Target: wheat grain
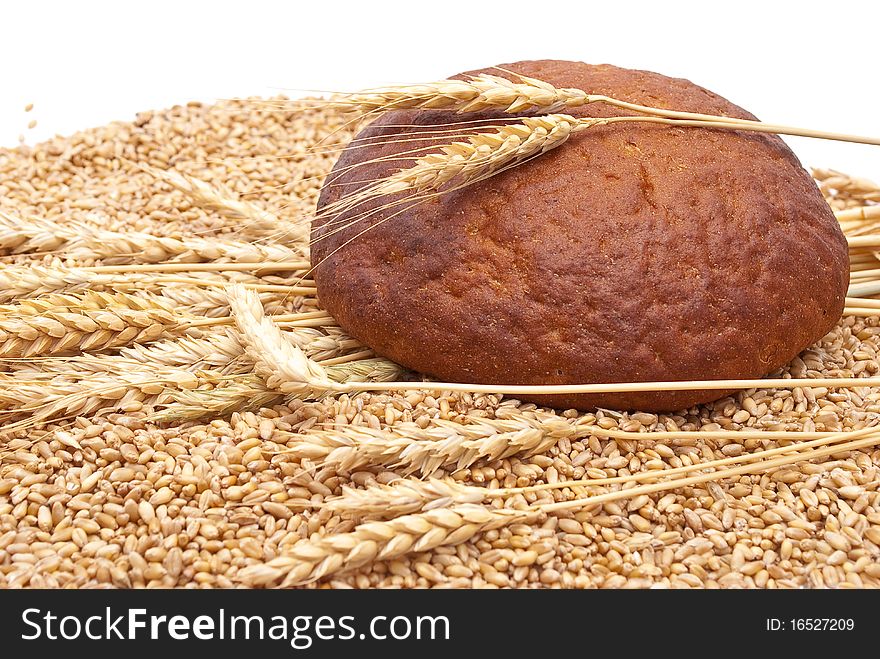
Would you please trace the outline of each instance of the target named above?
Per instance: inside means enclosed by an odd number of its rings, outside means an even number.
[[[880,441],[880,432],[872,428],[870,433],[859,434],[861,438],[801,452],[795,452],[777,457],[708,473],[615,491],[584,498],[543,505],[539,508],[545,512],[553,512],[586,506],[658,492],[670,490],[746,474],[754,474],[779,467],[864,448],[876,446]]]

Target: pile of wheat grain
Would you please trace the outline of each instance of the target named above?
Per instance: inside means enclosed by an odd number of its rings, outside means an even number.
[[[784,456],[794,443],[880,422],[880,388],[752,389],[679,415],[555,412],[490,395],[416,392],[343,394],[312,402],[284,401],[254,369],[244,327],[232,326],[231,311],[243,315],[254,298],[230,299],[210,281],[237,281],[259,293],[265,310],[296,333],[296,342],[333,377],[346,378],[385,368],[326,319],[302,274],[293,218],[310,212],[335,153],[312,145],[343,145],[351,136],[343,116],[332,109],[297,111],[242,101],[177,107],[30,147],[0,151],[0,242],[4,266],[0,273],[0,414],[9,421],[0,437],[0,587],[190,587],[310,583],[330,587],[731,587],[880,586],[880,451],[870,446],[830,450],[809,460],[778,459],[760,474],[736,471],[752,454]],[[835,330],[784,370],[793,377],[861,377],[878,375],[878,318],[866,311],[845,316]],[[816,172],[836,210],[880,201],[880,188],[833,172]],[[692,476],[710,460],[734,466],[726,479],[700,479],[672,490],[636,489],[665,470]],[[247,261],[286,261],[288,270],[267,271],[238,266]],[[599,503],[569,506],[565,502],[612,492]],[[854,262],[875,270],[873,257],[855,255]],[[263,326],[255,310],[250,329]],[[207,419],[182,422],[194,412]]]

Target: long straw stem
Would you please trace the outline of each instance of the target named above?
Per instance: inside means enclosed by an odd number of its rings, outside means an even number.
[[[847,389],[880,386],[880,377],[868,378],[787,378],[710,380],[572,384],[568,385],[522,385],[437,382],[350,382],[340,386],[340,391],[350,392],[357,391],[446,391],[512,395],[575,394],[647,392],[670,391],[732,390],[742,390],[756,388],[775,388],[822,387]]]
[[[288,261],[284,262],[253,262],[219,263],[215,262],[199,263],[176,263],[126,264],[84,267],[80,269],[96,273],[141,272],[184,272],[243,271],[247,272],[264,271],[308,270],[312,265],[307,261]]]
[[[835,215],[838,220],[842,222],[863,220],[880,219],[880,204],[877,205],[857,207],[838,211],[835,211]]]
[[[751,474],[802,461],[804,457],[799,452],[792,455],[787,455],[777,458],[758,462],[720,471],[716,471],[691,477],[660,482],[583,498],[536,506],[534,510],[545,512],[551,512],[597,505],[598,504],[651,493],[676,489],[745,474]],[[880,442],[880,432],[865,438],[811,451],[807,456],[812,459],[873,446]]]
[[[735,120],[707,115],[708,119],[696,120],[687,120],[673,119],[656,116],[645,116],[639,117],[625,116],[600,119],[589,119],[575,120],[579,122],[571,132],[578,132],[586,130],[595,125],[602,125],[623,122],[654,123],[673,126],[712,128],[767,133],[859,143],[880,146],[880,138],[853,135],[751,121]]]
[[[670,125],[720,127],[759,132],[772,133],[875,145],[880,145],[880,138],[868,137],[767,123],[759,121],[705,114],[668,110],[630,103],[602,95],[590,95],[590,101],[601,101],[622,109],[627,109],[649,115],[649,117],[631,117],[611,118],[615,120],[627,120],[655,121],[659,119],[671,119],[675,123]]]
[[[707,469],[714,469],[727,465],[758,461],[777,455],[795,452],[809,451],[808,458],[813,456],[812,448],[833,444],[842,440],[852,441],[872,434],[880,435],[880,428],[873,426],[861,430],[836,433],[802,433],[790,432],[783,433],[791,437],[811,434],[822,435],[811,441],[797,443],[738,456],[698,463],[670,469],[645,471],[625,476],[593,479],[588,478],[514,488],[487,489],[486,496],[494,498],[542,490],[589,486],[603,486],[658,479],[678,474]],[[771,439],[768,432],[759,432],[745,433],[738,430],[735,434],[757,435],[764,439]],[[648,439],[655,433],[640,433]]]

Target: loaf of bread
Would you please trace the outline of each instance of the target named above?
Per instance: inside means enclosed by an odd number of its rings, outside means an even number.
[[[314,221],[311,253],[320,300],[345,330],[381,354],[416,371],[447,381],[501,384],[552,384],[754,378],[779,368],[831,329],[842,312],[849,274],[846,240],[814,182],[782,140],[773,135],[625,122],[586,130],[556,149],[487,180],[419,203],[381,208],[379,201],[365,217],[325,216]],[[458,131],[474,131],[474,120],[507,121],[502,114],[459,115],[440,111],[394,111],[369,124],[341,156],[320,197],[319,209],[411,163],[414,149],[448,141]],[[752,115],[701,86],[649,72],[550,60],[503,64],[505,69],[549,82],[650,106],[752,119]],[[678,410],[722,396],[719,390],[614,394],[537,396],[529,400],[554,407]],[[576,116],[616,116],[626,112],[598,103],[570,111]],[[495,68],[484,72],[511,77]]]

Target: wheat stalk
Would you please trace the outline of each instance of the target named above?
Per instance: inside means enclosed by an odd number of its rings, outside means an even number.
[[[82,295],[54,295],[0,307],[0,357],[32,357],[38,355],[59,355],[110,349],[132,343],[149,342],[179,330],[183,319],[157,297],[136,297],[120,293],[88,292]]]
[[[268,244],[189,237],[173,238],[141,232],[118,232],[98,228],[79,222],[69,221],[62,224],[39,218],[21,219],[0,211],[0,246],[6,244],[14,246],[14,253],[37,251],[49,244],[53,250],[62,250],[77,261],[102,260],[108,263],[154,263],[168,260],[191,261],[207,261],[228,260],[236,262],[286,261],[302,260],[304,253],[301,248],[296,249],[276,244]]]
[[[358,489],[350,486],[343,486],[341,495],[327,500],[321,506],[337,514],[360,517],[371,516],[393,517],[461,504],[481,503],[492,491],[485,488],[462,485],[450,480],[443,480],[432,478],[427,480],[401,479],[387,485],[376,484],[362,489]]]
[[[800,452],[719,471],[656,483],[570,500],[533,506],[522,510],[506,508],[494,509],[472,504],[464,504],[406,515],[387,521],[364,522],[350,532],[301,541],[267,564],[248,567],[237,576],[239,580],[250,585],[267,586],[278,584],[287,587],[305,584],[340,571],[358,567],[370,562],[395,558],[408,554],[461,543],[484,531],[502,527],[513,523],[533,521],[543,514],[566,510],[592,508],[603,503],[677,489],[746,474],[754,474],[802,461],[874,446],[880,441],[880,434],[876,430],[868,437],[813,450],[806,454]]]
[[[349,393],[364,391],[422,391],[478,393],[510,395],[575,394],[710,390],[714,391],[774,388],[790,389],[804,387],[823,387],[847,389],[856,389],[880,386],[880,377],[842,378],[783,378],[636,382],[570,384],[566,385],[523,385],[438,382],[425,381],[411,382],[387,382],[380,384],[352,382],[347,384],[342,391]]]
[[[196,178],[174,170],[164,170],[142,165],[143,170],[188,196],[199,206],[205,209],[214,211],[230,219],[246,222],[243,226],[234,225],[238,232],[251,237],[262,238],[272,237],[277,239],[282,237],[289,242],[307,244],[309,236],[309,228],[306,224],[283,221],[274,214],[255,205],[242,200],[229,190],[221,189]]]
[[[254,361],[255,370],[271,389],[295,396],[314,398],[339,389],[338,384],[331,381],[324,370],[316,363],[308,359],[301,349],[285,339],[280,329],[264,313],[263,308],[256,294],[238,284],[227,288],[229,305],[250,357]]]
[[[412,190],[418,192],[435,191],[456,177],[469,184],[482,180],[538,154],[548,151],[565,142],[578,120],[566,115],[549,115],[542,117],[528,118],[485,132],[477,132],[463,140],[440,146],[438,152],[425,155],[415,159],[415,164],[322,208],[317,215],[321,217],[354,208],[371,199]]]
[[[98,414],[128,408],[133,404],[142,405],[152,404],[160,400],[160,396],[167,388],[194,389],[208,382],[222,380],[223,376],[204,371],[197,375],[185,370],[152,366],[138,370],[134,369],[111,374],[87,372],[78,377],[59,376],[33,379],[24,379],[19,373],[12,377],[0,372],[0,409],[7,409],[6,415],[28,415],[26,419],[15,424],[5,424],[4,430],[29,427],[49,418]]]
[[[287,587],[311,582],[344,569],[352,569],[375,561],[391,559],[411,553],[427,551],[439,546],[449,546],[462,543],[479,533],[516,522],[526,522],[538,516],[536,512],[507,509],[492,510],[476,505],[460,505],[453,507],[400,517],[386,522],[372,522],[359,525],[353,532],[319,537],[312,541],[301,542],[286,550],[284,554],[262,565],[251,566],[239,572],[238,579],[250,585],[265,586],[276,584]]]
[[[445,80],[423,84],[385,87],[346,94],[337,94],[325,101],[317,100],[324,107],[340,111],[367,114],[406,109],[429,109],[453,111],[463,113],[493,110],[510,113],[538,110],[547,113],[555,112],[564,108],[584,105],[590,96],[578,89],[558,89],[545,82],[523,76],[514,81],[488,74],[481,74],[461,80]]]
[[[147,417],[152,423],[179,423],[210,416],[214,418],[230,415],[235,412],[253,411],[280,402],[284,395],[276,391],[269,389],[261,379],[252,375],[246,375],[210,389],[191,389],[171,388],[164,391],[165,395],[158,411]]]
[[[484,132],[476,132],[465,139],[438,146],[439,151],[416,158],[413,165],[392,174],[322,208],[317,216],[336,215],[359,206],[370,200],[409,191],[423,194],[414,200],[439,193],[441,186],[454,180],[456,189],[481,181],[562,145],[573,135],[594,128],[622,122],[648,123],[679,127],[696,127],[781,134],[859,142],[867,144],[880,145],[880,138],[858,137],[708,115],[689,115],[697,118],[686,119],[661,116],[620,116],[601,118],[578,118],[565,114],[549,114],[543,116],[518,119],[518,123],[512,123]],[[403,198],[380,208],[385,209],[407,202]],[[351,226],[360,218],[356,217],[344,226]],[[689,113],[673,113],[682,116]]]
[[[489,424],[440,424],[424,429],[412,422],[398,424],[382,430],[365,427],[344,426],[328,430],[312,430],[302,435],[294,435],[295,441],[292,446],[282,452],[298,457],[320,460],[322,464],[335,466],[339,470],[351,471],[366,465],[386,465],[404,474],[419,473],[428,477],[442,466],[463,469],[482,459],[491,460],[504,458],[517,454],[533,455],[547,449],[558,441],[560,435],[532,428],[499,432]]]
[[[876,220],[880,219],[880,204],[875,205],[862,206],[835,211],[835,216],[841,224],[846,222]]]
[[[102,274],[125,272],[129,273],[140,272],[154,272],[161,273],[184,272],[188,273],[201,272],[243,272],[253,274],[263,272],[288,272],[292,276],[303,278],[311,267],[310,261],[297,260],[293,261],[275,261],[234,263],[226,262],[211,262],[189,263],[170,262],[135,264],[128,263],[122,264],[95,266],[89,266],[83,269]]]
[[[367,114],[403,109],[440,109],[459,113],[497,111],[511,114],[534,110],[547,114],[600,102],[621,109],[648,116],[643,118],[669,119],[678,121],[735,124],[741,129],[874,144],[880,144],[878,139],[770,124],[754,120],[700,113],[678,111],[632,103],[605,95],[588,93],[576,88],[557,88],[544,81],[507,71],[516,79],[512,80],[488,74],[468,76],[461,80],[450,80],[414,85],[399,85],[352,93],[336,94],[327,100],[319,101],[324,107]]]
[[[465,485],[449,480],[430,479],[426,481],[407,479],[401,479],[387,485],[374,485],[361,489],[343,487],[343,494],[316,505],[328,508],[336,513],[358,516],[379,516],[387,518],[460,503],[478,503],[488,499],[500,498],[546,490],[619,485],[628,486],[638,482],[660,480],[683,474],[762,460],[785,453],[800,452],[809,458],[813,449],[832,444],[859,439],[877,433],[879,429],[875,426],[854,431],[810,433],[782,431],[731,431],[722,434],[728,436],[740,434],[739,441],[753,438],[766,439],[783,438],[789,440],[814,436],[812,440],[759,451],[743,455],[689,464],[680,467],[640,472],[623,476],[579,479],[508,488],[484,488]],[[678,438],[718,438],[719,431],[656,432],[647,433],[618,432],[595,428],[597,435],[613,432],[612,436],[629,439],[654,441],[668,435]]]

